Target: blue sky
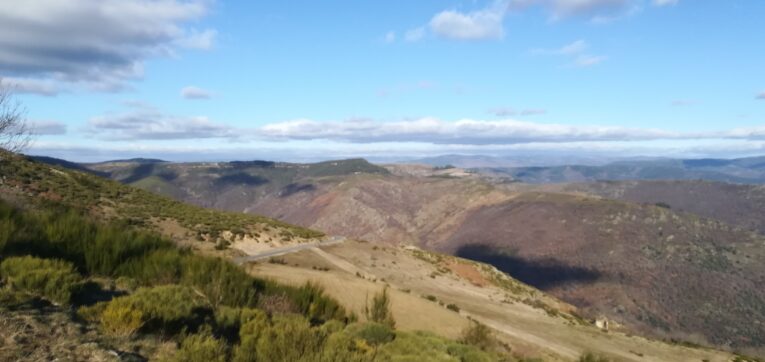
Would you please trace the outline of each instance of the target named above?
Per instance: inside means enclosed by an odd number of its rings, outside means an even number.
[[[392,160],[452,153],[502,155],[530,152],[613,156],[728,157],[765,154],[765,51],[761,21],[765,16],[765,2],[746,0],[552,0],[371,2],[367,1],[265,1],[33,0],[24,5],[0,4],[0,76],[15,89],[39,135],[28,152],[83,161],[142,156],[179,160],[275,159],[300,160],[358,156]]]

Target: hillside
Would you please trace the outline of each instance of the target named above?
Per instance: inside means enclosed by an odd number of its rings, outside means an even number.
[[[126,187],[119,183],[88,173],[43,163],[19,156],[8,156],[0,162],[0,197],[25,207],[45,207],[52,203],[57,203],[83,210],[100,219],[125,221],[131,224],[150,228],[167,236],[184,242],[211,241],[210,245],[223,244],[244,239],[267,243],[301,242],[323,237],[322,233],[261,216],[221,212],[187,204],[137,188]],[[57,161],[56,165],[68,165]]]
[[[561,190],[568,192],[581,192],[607,198],[633,202],[653,204],[668,207],[674,210],[687,212],[713,219],[720,220],[732,225],[765,234],[765,186],[759,185],[732,184],[706,181],[678,181],[633,181],[580,183],[561,186]]]
[[[676,213],[664,208],[552,193],[527,193],[507,202],[475,210],[456,232],[439,246],[439,250],[492,264],[519,279],[580,307],[588,315],[605,315],[647,333],[736,348],[765,345],[765,327],[761,322],[765,317],[765,293],[759,286],[765,279],[765,238],[732,227],[720,222],[688,214]]]
[[[195,185],[190,164],[172,164],[167,166],[188,171],[169,183],[196,195],[204,195],[218,208],[259,213],[332,234],[397,245],[408,244],[491,263],[518,278],[580,308],[587,317],[605,316],[619,323],[658,337],[689,340],[737,349],[760,348],[765,344],[765,313],[762,309],[765,297],[758,287],[765,275],[762,236],[737,228],[736,217],[719,208],[720,215],[699,212],[707,207],[689,198],[686,206],[670,209],[634,199],[611,201],[600,196],[578,196],[565,193],[596,193],[557,185],[539,187],[520,184],[494,184],[474,175],[441,174],[412,166],[389,166],[391,172],[357,173],[319,177],[294,177],[280,183],[268,179],[262,184],[249,186],[240,184],[217,190],[222,195],[233,194],[246,195],[231,201],[224,196],[215,199],[201,181]],[[226,165],[219,165],[198,179],[215,178]],[[299,185],[296,192],[285,192],[285,185]],[[189,198],[183,200],[205,204],[199,199]],[[714,291],[714,298],[707,298],[709,290]]]

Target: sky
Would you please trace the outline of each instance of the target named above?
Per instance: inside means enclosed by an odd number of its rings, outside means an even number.
[[[765,18],[765,2],[750,0],[639,0],[351,1],[101,0],[32,0],[0,3],[0,76],[24,107],[37,136],[27,153],[89,162],[120,158],[147,157],[178,161],[265,159],[296,161],[356,157],[384,160],[408,159],[446,154],[511,155],[536,154],[591,157],[739,157],[765,154],[765,49],[761,19]]]

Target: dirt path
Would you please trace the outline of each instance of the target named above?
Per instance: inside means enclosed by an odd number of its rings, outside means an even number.
[[[260,260],[276,256],[279,256],[308,249],[317,250],[318,247],[339,244],[345,242],[346,238],[335,237],[320,242],[300,244],[288,246],[274,248],[260,253],[247,255],[247,256],[236,258],[232,261],[239,265],[246,263]]]

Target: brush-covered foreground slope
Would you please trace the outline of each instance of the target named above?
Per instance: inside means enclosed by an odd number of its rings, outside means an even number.
[[[0,198],[28,207],[44,207],[52,203],[58,203],[89,212],[93,216],[106,220],[122,220],[134,225],[149,227],[179,241],[189,242],[206,240],[223,247],[231,242],[244,239],[264,243],[283,243],[307,241],[322,237],[323,233],[279,221],[263,216],[221,212],[187,204],[137,188],[127,186],[89,173],[39,162],[26,157],[4,153],[0,157]]]
[[[59,204],[29,210],[13,207],[0,200],[0,361],[82,360],[105,361],[267,361],[282,362],[359,361],[380,362],[414,360],[492,362],[515,361],[485,328],[474,323],[465,326],[468,333],[458,342],[428,332],[395,330],[395,320],[390,318],[390,300],[385,291],[377,291],[363,323],[315,283],[305,283],[293,287],[252,275],[224,259],[192,253],[155,234],[118,222],[93,222],[88,215]],[[702,354],[720,357],[719,353],[707,352]]]
[[[735,348],[762,348],[765,344],[765,292],[759,286],[765,279],[765,246],[760,235],[728,224],[689,213],[646,204],[610,201],[602,198],[533,191],[534,187],[515,184],[495,186],[476,176],[453,170],[436,171],[409,166],[388,167],[390,172],[371,172],[359,171],[308,176],[296,175],[280,182],[266,176],[259,165],[243,171],[246,175],[262,177],[264,181],[258,185],[236,184],[217,190],[222,194],[240,194],[235,202],[210,198],[220,208],[261,213],[303,226],[316,228],[333,234],[379,242],[413,244],[492,263],[514,276],[582,308],[590,318],[603,314],[612,320],[657,336],[686,339]],[[228,164],[197,166],[190,164],[167,164],[167,168],[185,171],[166,183],[191,195],[209,195],[207,187],[232,167]],[[207,179],[206,183],[194,183],[195,179]]]

